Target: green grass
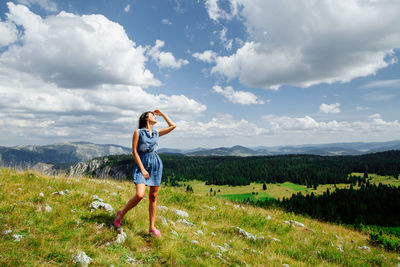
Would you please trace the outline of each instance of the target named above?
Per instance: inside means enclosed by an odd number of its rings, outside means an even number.
[[[10,169],[0,169],[0,266],[72,266],[72,256],[81,250],[93,259],[92,266],[125,266],[128,256],[135,258],[141,266],[240,266],[280,266],[284,263],[295,266],[396,266],[398,255],[379,247],[375,247],[368,243],[368,234],[338,225],[322,222],[276,209],[265,209],[233,203],[227,198],[222,198],[206,196],[207,186],[203,194],[185,194],[183,188],[161,187],[158,197],[158,205],[168,206],[169,210],[157,210],[156,226],[162,231],[162,236],[159,240],[148,236],[148,197],[126,215],[122,223],[128,240],[122,244],[106,244],[115,240],[117,233],[111,226],[115,215],[102,210],[90,212],[89,205],[93,200],[91,196],[96,195],[119,210],[134,195],[135,187],[132,182],[120,182],[106,179],[51,177],[29,172],[20,172]],[[179,209],[189,212],[187,220],[195,224],[194,228],[176,222],[180,218],[171,209]],[[235,230],[235,225],[249,232],[266,239],[254,241],[246,239]],[[286,220],[295,220],[305,224],[307,229],[292,227],[282,222]],[[8,229],[23,236],[19,243],[9,234],[3,234]],[[53,208],[52,212],[38,211],[38,206],[47,204]],[[269,191],[262,191],[262,186],[258,186],[259,193],[254,197],[269,197]],[[225,252],[221,252],[215,245],[224,246],[225,242],[232,248]],[[71,191],[63,196],[50,193],[67,189]],[[363,251],[357,248],[366,245],[372,248],[370,252]],[[212,187],[216,189],[227,192],[228,187]],[[167,225],[162,225],[161,216],[168,221]],[[344,254],[337,249],[337,245],[344,247]],[[294,190],[285,186],[275,186],[285,190]],[[205,235],[195,234],[200,229]],[[271,237],[278,238],[280,242],[273,241]],[[199,244],[193,244],[191,240],[197,240]],[[39,197],[40,192],[44,193],[44,198]],[[254,195],[247,191],[241,194]],[[98,224],[104,224],[103,228],[98,228]],[[221,253],[223,260],[219,258],[217,253]],[[173,235],[171,231],[176,231],[178,236]]]

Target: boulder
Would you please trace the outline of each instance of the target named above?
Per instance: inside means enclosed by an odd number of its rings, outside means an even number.
[[[74,255],[73,256],[73,262],[85,267],[89,265],[93,260],[89,257],[87,256],[85,252],[79,252],[78,254]]]
[[[178,216],[186,218],[189,217],[189,214],[185,211],[180,210],[176,209],[174,211]]]
[[[255,241],[259,240],[263,240],[264,238],[263,236],[259,237],[256,236],[256,235],[249,233],[246,231],[238,227],[236,227],[237,230],[240,235],[242,235],[248,239],[250,239]]]

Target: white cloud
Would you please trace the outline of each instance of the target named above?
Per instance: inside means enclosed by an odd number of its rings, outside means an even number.
[[[184,95],[172,95],[148,93],[141,87],[160,84],[144,66],[147,48],[139,46],[129,39],[121,26],[100,15],[86,15],[80,16],[64,12],[44,18],[33,13],[25,6],[8,3],[10,11],[5,22],[24,27],[17,45],[10,45],[0,53],[0,143],[4,145],[45,143],[70,140],[71,141],[85,140],[101,143],[117,143],[126,145],[130,140],[132,132],[137,126],[138,116],[144,111],[158,109],[162,110],[171,117],[190,120],[199,116],[206,110],[206,106]]]
[[[156,40],[155,46],[153,47],[147,52],[150,57],[157,62],[157,65],[161,68],[171,68],[178,69],[184,65],[188,64],[189,62],[188,60],[184,59],[175,59],[174,55],[170,52],[163,52],[159,50],[164,46],[165,42],[160,40]]]
[[[50,0],[17,0],[17,2],[28,6],[37,5],[38,5],[47,11],[53,12],[57,11],[57,7],[56,3]]]
[[[356,109],[357,111],[361,111],[368,110],[371,108],[367,107],[357,106]]]
[[[23,28],[18,44],[10,45],[7,50],[0,55],[0,64],[19,71],[35,74],[45,81],[56,83],[59,87],[76,88],[90,88],[105,83],[135,85],[144,87],[161,85],[159,81],[154,78],[152,73],[145,66],[146,59],[144,47],[138,46],[128,38],[122,26],[109,20],[102,15],[76,15],[62,11],[57,15],[43,18],[31,12],[26,6],[13,4],[9,1],[8,8],[7,21]]]
[[[324,103],[320,105],[320,109],[319,111],[323,113],[337,114],[340,113],[340,103],[330,104],[326,104]]]
[[[373,91],[368,93],[363,96],[363,100],[364,99],[368,101],[378,102],[382,102],[390,100],[394,98],[395,96],[395,94],[391,94],[386,92],[382,90],[377,90],[379,91]]]
[[[0,47],[6,46],[16,41],[18,36],[17,37],[18,32],[16,27],[15,24],[11,23],[8,21],[3,22],[3,21],[0,20]]]
[[[264,104],[264,101],[258,99],[258,97],[252,93],[243,91],[236,91],[230,86],[223,88],[221,86],[215,85],[217,86],[213,86],[213,91],[222,95],[231,102],[233,103],[245,105],[254,104]]]
[[[318,135],[321,135],[330,133],[339,134],[342,136],[355,136],[359,138],[362,138],[371,134],[376,134],[376,135],[384,133],[393,136],[400,134],[400,124],[397,120],[391,121],[384,121],[378,113],[368,117],[369,120],[349,122],[345,121],[338,121],[334,120],[325,122],[323,121],[318,121],[309,116],[296,118],[284,116],[278,116],[269,114],[262,117],[268,124],[268,128],[270,132],[275,134],[284,133],[306,133],[314,136],[318,138]]]
[[[342,0],[334,1],[321,1],[315,0],[294,2],[289,0],[276,1],[270,0],[231,0],[232,5],[239,6],[237,14],[245,24],[250,37],[234,54],[218,58],[212,72],[223,74],[229,79],[238,78],[240,82],[248,86],[275,89],[285,84],[304,87],[322,83],[347,82],[355,78],[375,74],[378,70],[396,62],[393,50],[400,47],[400,32],[397,27],[400,23],[400,2],[395,0],[387,1]],[[210,18],[215,21],[225,17],[218,5],[218,1],[206,1],[206,5]]]
[[[370,82],[363,86],[363,88],[378,88],[387,87],[391,88],[396,87],[400,87],[400,79],[393,79],[389,80],[384,80],[374,81]]]
[[[127,4],[125,8],[124,7],[124,12],[127,13],[130,11],[130,4]]]
[[[201,61],[209,63],[215,62],[215,60],[217,56],[216,52],[215,52],[211,50],[207,50],[202,53],[195,52],[192,56],[195,58]]]
[[[172,25],[172,21],[171,23],[168,19],[162,19],[162,24],[168,25]]]
[[[221,2],[218,0],[206,0],[205,2],[205,6],[209,16],[214,22],[217,22],[222,19],[229,20],[230,20],[235,17],[238,13],[238,4],[236,0],[231,0],[229,1],[230,5],[229,11],[224,10],[219,6],[218,2]]]
[[[233,40],[231,39],[228,40],[226,36],[227,30],[226,26],[225,28],[224,26],[223,28],[219,33],[219,37],[221,42],[225,48],[225,49],[230,50],[232,49],[232,46]]]

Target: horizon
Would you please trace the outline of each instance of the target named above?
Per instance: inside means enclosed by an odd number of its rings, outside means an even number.
[[[395,0],[380,2],[356,0],[342,0],[323,2],[317,0],[294,2],[287,0],[277,1],[217,0],[187,1],[178,0],[156,1],[130,0],[114,2],[90,0],[85,1],[71,0],[8,0],[0,3],[0,145],[57,143],[65,140],[78,141],[83,138],[98,143],[116,144],[129,147],[140,114],[145,111],[159,109],[164,112],[177,124],[177,128],[160,141],[160,146],[188,149],[199,147],[229,147],[239,144],[246,147],[357,142],[380,142],[396,139],[400,136],[399,108],[400,88],[400,33],[396,25],[400,25],[400,2]],[[161,117],[155,129],[167,126]]]
[[[400,139],[393,139],[395,140],[384,141],[358,142],[344,142],[322,143],[316,143],[312,144],[312,143],[292,145],[285,145],[263,146],[264,145],[256,146],[247,146],[238,144],[231,146],[204,147],[181,148],[171,147],[159,147],[158,150],[163,149],[170,149],[185,150],[206,149],[231,148],[237,146],[243,147],[251,149],[263,147],[264,148],[287,147],[299,147],[312,146],[325,145],[346,144],[359,143],[363,144],[376,143],[381,143],[400,142]],[[0,145],[0,146],[10,148],[21,146],[47,146],[61,144],[82,143],[86,143],[98,145],[106,145],[119,146],[130,149],[130,146],[126,146],[117,144],[109,143],[96,143],[89,141],[65,141],[61,142],[45,144],[28,144],[24,145],[22,144],[10,146],[6,146]]]

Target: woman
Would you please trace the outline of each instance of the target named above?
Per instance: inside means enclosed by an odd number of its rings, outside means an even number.
[[[127,212],[138,204],[143,198],[145,194],[145,185],[150,186],[149,199],[149,216],[150,220],[149,233],[158,237],[162,235],[159,230],[154,227],[156,211],[156,199],[161,181],[163,164],[160,158],[156,153],[158,145],[158,137],[167,134],[176,128],[176,126],[173,121],[168,118],[164,113],[159,110],[154,110],[154,112],[149,111],[142,114],[139,119],[139,129],[135,130],[132,141],[132,153],[136,164],[135,164],[133,172],[133,179],[136,186],[136,195],[128,201],[123,210],[117,212],[114,224],[117,228],[121,227],[121,221]],[[162,116],[167,123],[169,127],[158,130],[153,130],[153,126],[157,123],[156,116]]]

